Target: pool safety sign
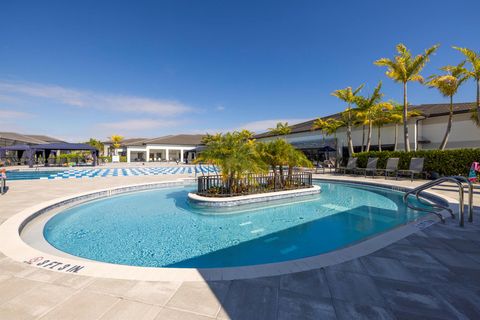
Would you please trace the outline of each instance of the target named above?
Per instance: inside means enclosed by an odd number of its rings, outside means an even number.
[[[23,262],[30,265],[52,270],[61,271],[68,273],[79,273],[83,268],[84,270],[84,266],[78,265],[69,264],[53,260],[45,259],[43,256],[39,256]]]

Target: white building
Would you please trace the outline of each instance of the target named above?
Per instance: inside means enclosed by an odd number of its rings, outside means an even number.
[[[183,134],[181,135],[173,135],[150,139],[139,138],[131,139],[126,139],[121,143],[121,147],[117,149],[118,154],[122,155],[127,157],[127,162],[166,162],[170,161],[189,162],[195,159],[197,146],[200,145],[203,135],[191,135]],[[111,142],[104,142],[106,153],[111,147]]]
[[[422,116],[411,118],[408,123],[409,129],[409,137],[411,150],[419,150],[438,149],[444,136],[448,119],[449,109],[449,104],[425,104],[409,107],[421,112]],[[480,128],[475,125],[470,118],[474,103],[456,103],[454,107],[453,125],[446,149],[465,148],[480,148]],[[335,147],[335,142],[332,136],[323,137],[320,131],[312,129],[314,120],[291,125],[291,134],[284,136],[287,140],[303,151],[313,160],[317,160],[324,154],[318,151],[324,144],[324,137],[327,145]],[[381,140],[382,150],[393,150],[395,137],[396,125],[387,125],[381,128]],[[348,150],[346,134],[346,128],[340,128],[337,133],[337,142],[340,155],[348,156]],[[352,138],[355,152],[360,152],[362,148],[362,127],[353,127]],[[399,124],[397,130],[398,141],[397,150],[404,150],[403,124]],[[378,150],[378,129],[374,127],[372,133],[371,150]],[[257,139],[265,141],[276,138],[268,132],[256,136]],[[339,113],[323,118],[338,117]]]

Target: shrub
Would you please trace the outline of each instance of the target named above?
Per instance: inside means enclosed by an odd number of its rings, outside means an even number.
[[[106,163],[111,163],[112,161],[112,157],[110,156],[99,156],[98,159],[101,160]]]
[[[409,169],[410,159],[413,157],[425,158],[424,169],[427,172],[436,172],[441,175],[448,176],[458,175],[467,176],[471,165],[475,161],[480,162],[480,148],[474,149],[456,149],[440,151],[442,150],[423,150],[407,152],[401,151],[378,151],[364,152],[355,154],[358,159],[358,167],[366,167],[368,157],[378,157],[378,168],[385,168],[386,164],[388,158],[400,158],[399,165],[399,169]]]

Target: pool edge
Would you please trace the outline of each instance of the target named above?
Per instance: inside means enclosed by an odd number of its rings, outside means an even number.
[[[366,255],[404,238],[409,235],[423,229],[424,225],[438,221],[437,217],[430,214],[410,223],[395,228],[349,246],[316,256],[281,262],[257,265],[234,267],[201,269],[189,268],[163,268],[143,267],[114,264],[84,259],[60,256],[44,252],[30,246],[24,242],[20,235],[23,228],[27,223],[43,213],[63,205],[91,197],[93,199],[132,191],[154,189],[154,188],[184,185],[194,180],[190,178],[159,182],[136,184],[112,188],[102,189],[47,201],[23,210],[10,218],[0,226],[0,250],[8,257],[16,261],[22,262],[38,268],[58,272],[104,278],[152,281],[192,281],[244,279],[278,275],[296,272],[306,271],[340,263]],[[350,183],[361,185],[375,185],[398,190],[398,186],[393,186],[389,184],[362,182],[355,180],[314,179],[318,181],[326,181]],[[455,200],[433,192],[427,192],[433,196],[447,202],[455,208],[459,204]],[[412,188],[400,187],[407,190]]]

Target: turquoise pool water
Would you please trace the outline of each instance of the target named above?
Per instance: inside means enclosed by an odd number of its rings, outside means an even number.
[[[194,187],[181,187],[133,193],[90,202],[66,210],[48,220],[44,230],[45,239],[56,248],[73,255],[94,260],[127,265],[157,267],[204,268],[242,266],[277,262],[317,255],[344,247],[418,218],[422,213],[410,210],[403,204],[402,193],[385,189],[337,183],[319,183],[323,192],[297,203],[282,204],[259,207],[236,214],[222,215],[204,215],[189,206],[186,196]]]

